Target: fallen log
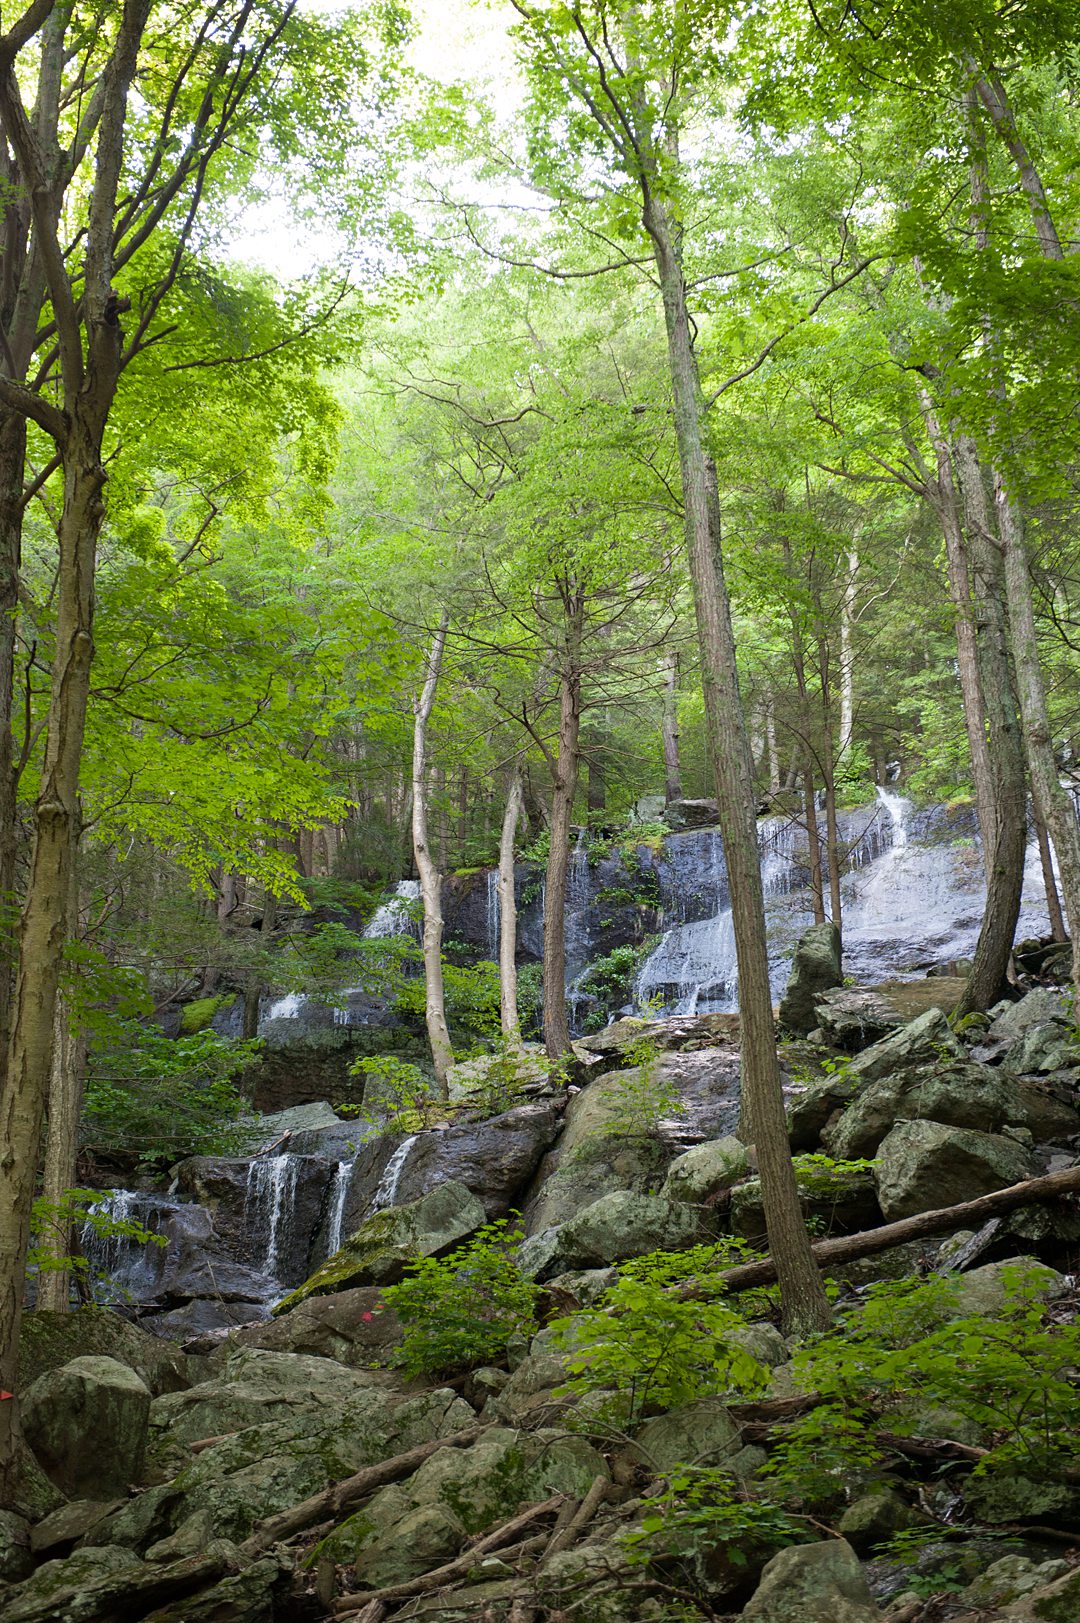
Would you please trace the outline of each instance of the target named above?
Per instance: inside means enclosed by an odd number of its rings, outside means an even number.
[[[333,1603],[333,1616],[353,1616],[364,1611],[374,1602],[386,1604],[400,1601],[444,1587],[458,1578],[466,1576],[479,1558],[489,1552],[503,1547],[527,1526],[560,1507],[565,1496],[559,1494],[528,1507],[513,1518],[482,1537],[451,1562],[410,1580],[365,1594],[346,1596]],[[549,1536],[545,1533],[527,1540],[517,1550],[518,1555],[547,1545]]]
[[[556,1529],[545,1550],[542,1564],[561,1551],[569,1548],[575,1543],[594,1516],[607,1493],[610,1483],[607,1474],[598,1474],[594,1479],[585,1497],[565,1526]]]
[[[989,1217],[1080,1192],[1080,1166],[1031,1179],[951,1207],[932,1210],[867,1231],[813,1243],[812,1252],[816,1263],[823,1270],[913,1241],[967,1227],[980,1227]],[[674,1293],[682,1299],[697,1299],[714,1294],[718,1289],[737,1292],[775,1283],[777,1270],[771,1256],[720,1272],[709,1281],[689,1280]]]
[[[426,1443],[360,1471],[351,1477],[335,1483],[304,1501],[257,1524],[249,1538],[239,1547],[243,1555],[253,1557],[271,1545],[326,1519],[336,1520],[344,1510],[388,1483],[410,1475],[433,1454],[444,1448],[469,1447],[490,1425],[478,1425]]]

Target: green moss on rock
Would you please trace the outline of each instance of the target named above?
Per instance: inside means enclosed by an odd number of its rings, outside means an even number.
[[[219,1010],[230,1007],[235,1001],[235,993],[229,993],[194,1000],[181,1008],[179,1032],[181,1036],[192,1035],[208,1029]]]

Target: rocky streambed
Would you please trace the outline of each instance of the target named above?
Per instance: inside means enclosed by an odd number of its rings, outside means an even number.
[[[732,1298],[746,1319],[735,1340],[762,1375],[753,1392],[728,1384],[603,1424],[568,1383],[574,1336],[542,1322],[533,1337],[510,1336],[496,1360],[433,1380],[407,1380],[397,1360],[404,1330],[383,1295],[415,1256],[453,1257],[491,1217],[522,1211],[521,1273],[543,1286],[539,1315],[580,1321],[640,1254],[759,1242],[764,1227],[752,1149],[738,1138],[738,1060],[730,1018],[714,1016],[656,1022],[644,1057],[639,1023],[611,1026],[580,1050],[574,1087],[535,1095],[503,1114],[355,1146],[348,1123],[297,1124],[288,1150],[246,1160],[186,1162],[162,1208],[169,1245],[130,1266],[156,1270],[141,1326],[103,1309],[26,1316],[20,1386],[27,1441],[16,1496],[0,1517],[0,1611],[10,1622],[146,1620],[163,1623],[420,1616],[508,1623],[741,1616],[769,1623],[862,1623],[1004,1616],[1063,1623],[1080,1615],[1080,1487],[1074,1471],[996,1455],[1001,1432],[969,1403],[945,1412],[913,1375],[907,1408],[885,1379],[859,1412],[877,1462],[828,1468],[829,1426],[821,1434],[822,1483],[794,1492],[798,1510],[780,1549],[744,1522],[715,1520],[715,1502],[757,1504],[797,1422],[826,1400],[807,1384],[805,1351],[781,1335],[771,1297]],[[1039,991],[957,1036],[933,1004],[911,1019],[884,995],[836,989],[812,999],[815,1038],[785,1047],[789,1119],[805,1210],[819,1235],[873,1228],[1075,1165],[1080,1124],[1076,1035],[1058,995]],[[1022,1258],[1030,1313],[1064,1334],[1075,1317],[1072,1269],[1080,1228],[1074,1200],[1022,1205],[968,1232],[948,1233],[834,1269],[841,1313],[858,1313],[869,1279],[883,1275],[938,1278],[933,1335],[957,1323],[972,1348],[979,1330],[1013,1314]],[[657,1516],[667,1484],[708,1466],[713,1519],[673,1555]],[[1061,1370],[1055,1425],[1080,1436],[1069,1369]],[[230,1327],[221,1309],[257,1309],[259,1318]],[[231,1268],[263,1283],[259,1301],[228,1293],[249,1288]]]

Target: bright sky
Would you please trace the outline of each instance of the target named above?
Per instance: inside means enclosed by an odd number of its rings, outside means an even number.
[[[506,30],[514,12],[497,0],[411,0],[411,8],[419,28],[412,52],[412,63],[420,73],[445,83],[467,79],[488,92],[499,111],[510,111],[519,96],[518,79]],[[282,203],[271,202],[246,211],[232,247],[237,259],[260,267],[287,281],[332,258],[341,244],[332,232],[302,228]],[[301,9],[333,14],[350,9],[351,0],[300,0]]]

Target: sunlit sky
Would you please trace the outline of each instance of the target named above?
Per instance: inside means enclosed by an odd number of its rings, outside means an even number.
[[[507,27],[515,14],[498,0],[411,0],[411,9],[419,28],[411,50],[412,63],[420,73],[445,83],[467,80],[477,85],[502,112],[511,109],[520,92]],[[297,223],[284,203],[271,202],[246,210],[232,244],[232,254],[247,264],[258,266],[287,281],[310,271],[314,266],[332,259],[341,245],[336,235]],[[302,9],[332,14],[350,9],[349,0],[299,0]]]

